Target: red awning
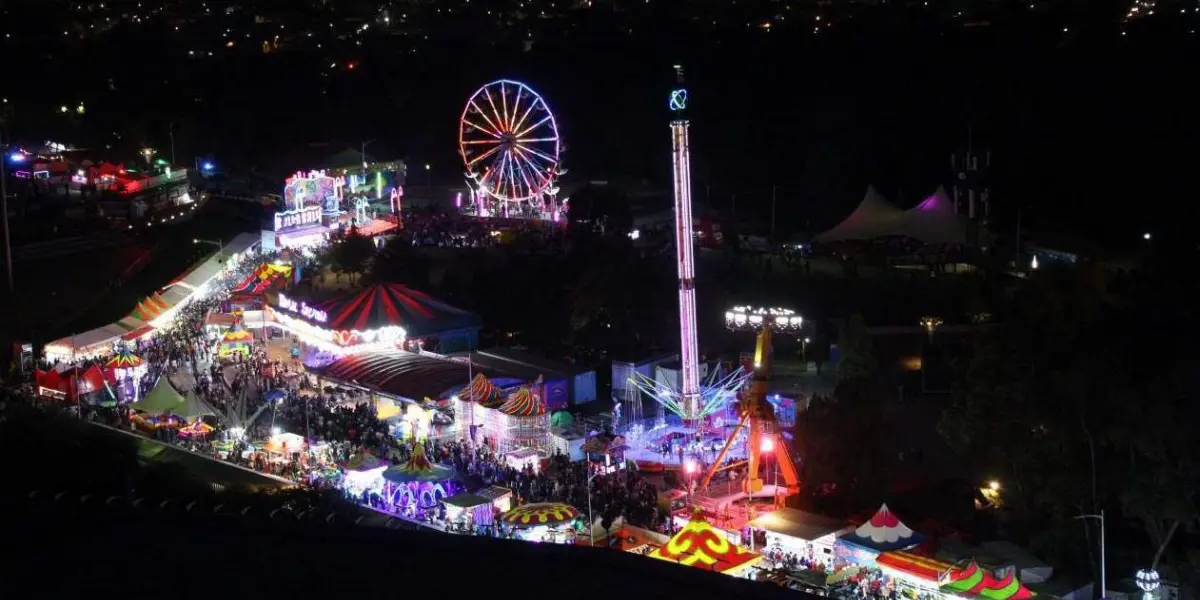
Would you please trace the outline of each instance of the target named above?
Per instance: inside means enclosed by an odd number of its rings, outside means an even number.
[[[152,332],[155,328],[148,324],[144,324],[136,329],[127,333],[122,335],[120,339],[127,341],[132,341],[140,338]]]

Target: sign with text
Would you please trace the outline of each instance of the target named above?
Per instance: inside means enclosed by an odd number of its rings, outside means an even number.
[[[276,232],[280,232],[321,223],[322,209],[320,205],[314,205],[294,210],[276,212],[274,216],[274,228]]]
[[[308,305],[302,301],[297,301],[288,297],[283,294],[279,294],[279,307],[290,312],[297,314],[307,319],[321,323],[327,322],[328,318],[327,314],[323,311]]]

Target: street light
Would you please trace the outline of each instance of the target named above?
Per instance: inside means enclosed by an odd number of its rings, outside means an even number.
[[[586,488],[587,492],[588,512],[589,524],[588,522],[590,541],[590,545],[594,547],[594,524],[595,524],[592,510],[591,493],[592,481],[602,473],[596,472],[588,476]],[[591,462],[589,458],[588,463],[590,470]]]
[[[195,238],[193,241],[194,244],[208,244],[216,246],[219,252],[223,250],[223,245],[220,241]]]
[[[143,148],[139,153],[146,159],[147,166],[150,166],[151,164],[152,157],[156,154],[156,150],[152,148]]]
[[[1106,596],[1106,584],[1105,529],[1105,518],[1104,511],[1102,510],[1097,514],[1084,514],[1073,517],[1076,519],[1095,519],[1099,521],[1100,527],[1100,571],[1101,585],[1100,598],[1103,600]]]
[[[431,164],[427,163],[424,165],[427,177],[427,187],[431,187]]]

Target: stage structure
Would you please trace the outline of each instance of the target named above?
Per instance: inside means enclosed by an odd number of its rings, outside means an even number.
[[[686,114],[688,103],[688,92],[684,84],[683,67],[675,64],[676,86],[669,95],[669,107],[674,116],[671,120],[676,250],[677,266],[679,282],[679,307],[681,346],[681,373],[678,400],[670,399],[677,407],[680,415],[686,423],[693,423],[702,416],[696,319],[696,310],[694,280],[694,241],[690,186],[689,121]]]

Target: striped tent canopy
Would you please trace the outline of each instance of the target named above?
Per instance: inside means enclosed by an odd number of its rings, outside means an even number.
[[[233,326],[222,336],[222,343],[228,344],[235,343],[249,343],[252,339],[252,334],[245,330],[240,323],[235,322]]]
[[[170,306],[157,290],[145,300],[156,307],[160,312],[167,310]]]
[[[842,541],[878,551],[898,550],[915,546],[923,542],[924,536],[915,532],[908,527],[888,508],[886,504],[882,504],[875,514],[870,519],[855,530],[851,535],[843,536]]]
[[[149,298],[145,298],[136,304],[130,315],[135,318],[144,322],[148,322],[161,315],[165,308],[160,306]]]
[[[546,414],[547,410],[545,403],[526,386],[523,386],[514,393],[509,396],[506,402],[499,407],[500,411],[511,416],[526,417],[541,416]]]
[[[1035,595],[1015,577],[1015,570],[1009,569],[1004,577],[998,578],[991,572],[980,567],[973,559],[966,568],[948,571],[941,578],[939,589],[944,595],[965,598],[979,598],[985,600],[1028,600]]]
[[[375,284],[355,294],[318,303],[314,306],[328,315],[328,321],[322,325],[328,329],[366,331],[387,326],[398,326],[404,328],[408,337],[420,337],[443,334],[457,330],[476,329],[481,326],[480,316],[442,302],[424,293],[400,284]]]
[[[138,367],[144,365],[144,360],[140,357],[134,354],[127,348],[122,347],[109,361],[105,363],[105,369],[126,369]]]
[[[426,456],[423,444],[413,444],[410,458],[402,465],[390,467],[383,472],[382,477],[386,480],[393,483],[428,482],[443,481],[451,478],[454,474],[453,470],[431,463]]]
[[[497,389],[483,373],[477,373],[466,388],[462,391],[462,398],[469,402],[484,404],[494,401],[499,394]]]
[[[232,294],[251,295],[261,295],[275,284],[285,282],[287,277],[291,275],[293,267],[289,265],[282,265],[267,263],[262,263],[250,274],[230,290]]]
[[[876,566],[885,572],[899,573],[931,582],[939,582],[942,576],[955,568],[953,564],[948,563],[924,556],[904,551],[888,551],[878,555],[875,560]]]

